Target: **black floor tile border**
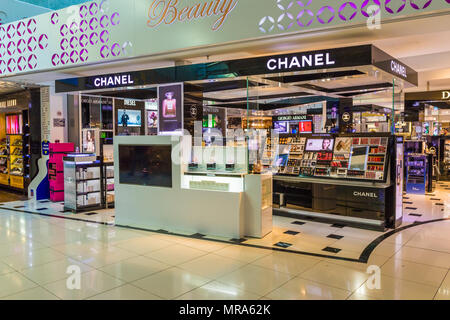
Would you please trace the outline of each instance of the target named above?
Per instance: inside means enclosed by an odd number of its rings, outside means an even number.
[[[432,198],[429,200],[436,201],[441,201],[441,199],[436,198]]]
[[[414,203],[412,202],[403,202],[403,204],[408,204],[409,205]]]
[[[99,221],[94,221],[86,219],[83,219],[66,216],[62,216],[54,214],[46,214],[32,211],[15,209],[13,208],[5,208],[2,210],[12,211],[21,213],[25,213],[32,214],[48,218],[52,218],[65,219],[70,220],[83,222],[94,223],[109,226],[113,226],[116,224],[112,223],[105,222]]]
[[[275,244],[274,245],[274,246],[282,248],[287,248],[292,246],[292,244],[284,242],[279,242]]]
[[[410,213],[409,216],[422,217],[422,214]]]
[[[90,216],[94,215],[98,215],[100,213],[94,212],[90,212],[86,213],[82,213],[85,215]]]
[[[196,234],[192,234],[191,237],[194,238],[201,239],[205,237],[206,235],[199,233],[194,233]]]
[[[299,221],[295,221],[290,224],[300,225],[304,225],[305,223],[306,222]]]
[[[364,249],[359,258],[359,259],[335,256],[317,253],[301,251],[277,247],[269,247],[258,245],[245,243],[246,239],[241,242],[226,241],[217,239],[203,238],[201,239],[221,243],[231,243],[242,246],[263,249],[280,252],[284,252],[309,256],[345,261],[366,264],[368,261],[372,253],[381,242],[391,236],[404,230],[417,226],[432,223],[443,221],[450,221],[450,218],[441,218],[443,219],[438,219],[426,221],[416,221],[415,223],[393,230],[382,235],[374,240]],[[16,212],[34,214],[48,218],[52,217],[55,218],[86,222],[109,226],[113,226],[121,228],[171,235],[188,238],[192,236],[174,233],[161,229],[155,230],[140,228],[98,221],[93,221],[85,219],[81,219],[64,216],[44,214],[25,210],[19,210],[11,208],[5,208],[4,210],[14,211]]]
[[[239,239],[230,239],[230,242],[238,244],[242,243],[248,240],[249,239],[243,238]]]
[[[444,204],[442,203],[435,203],[436,206],[444,206]]]
[[[331,225],[331,227],[340,228],[348,227],[347,226],[347,225],[339,223],[335,223]]]
[[[384,240],[388,238],[393,235],[410,228],[426,224],[438,222],[443,221],[449,221],[450,219],[450,218],[441,218],[443,219],[438,219],[426,221],[417,221],[413,224],[401,227],[386,233],[374,240],[366,247],[360,256],[360,257],[358,261],[362,263],[367,263],[370,257],[370,256],[377,246]]]
[[[285,231],[284,234],[293,235],[297,235],[301,233],[297,231],[287,230],[289,231]]]
[[[324,247],[326,248],[322,249],[322,251],[334,253],[340,253],[338,252],[342,251],[342,249],[331,247]]]
[[[39,208],[35,210],[41,211],[48,210],[48,208]]]
[[[415,207],[405,207],[405,209],[410,210],[417,210],[417,208]]]
[[[329,238],[339,240],[345,237],[341,235],[331,234],[326,237]]]

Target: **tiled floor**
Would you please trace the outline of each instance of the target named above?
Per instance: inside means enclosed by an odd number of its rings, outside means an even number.
[[[57,218],[49,215],[61,209],[61,204],[12,202],[0,205],[0,299],[341,299],[450,299],[450,220],[417,225],[403,230],[384,239],[369,256],[367,263],[355,262],[367,245],[383,233],[345,227],[339,228],[308,221],[301,225],[293,224],[293,219],[276,217],[274,233],[261,240],[248,240],[241,245],[231,243],[121,228],[110,224],[113,217],[113,210],[104,214],[86,216],[86,221]],[[443,185],[431,196],[407,195],[405,207],[418,208],[405,210],[405,226],[418,221],[426,221],[450,217],[450,197]],[[381,288],[373,290],[367,268],[374,265],[381,269]],[[310,255],[269,249],[278,241],[292,244],[286,249],[307,251]],[[79,289],[68,289],[75,283],[70,270],[80,271]],[[326,247],[341,249],[336,253],[322,251]],[[67,213],[58,213],[69,218],[80,217]],[[299,232],[298,234],[284,234],[289,230]],[[412,211],[423,216],[409,216]],[[342,256],[349,259],[335,259]],[[260,247],[246,246],[252,244]]]

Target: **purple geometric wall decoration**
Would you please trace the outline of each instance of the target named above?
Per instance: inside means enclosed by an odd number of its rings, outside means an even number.
[[[330,6],[324,6],[318,11],[317,16],[317,20],[322,24],[328,24],[335,19],[335,10]],[[329,17],[327,21],[324,21],[322,18],[322,13],[323,15],[325,11],[329,12],[331,14],[330,19]]]
[[[28,58],[28,67],[31,69],[35,69],[37,65],[37,58],[35,54],[31,54]]]
[[[31,52],[32,52],[36,49],[37,45],[37,42],[34,36],[30,37],[27,43],[28,50]],[[39,43],[40,48],[41,47],[41,43]],[[41,49],[43,49],[42,47]],[[42,35],[41,36],[42,38]]]
[[[78,54],[79,53],[75,50],[71,52],[70,55],[70,59],[71,63],[77,63],[79,59]]]
[[[92,32],[89,38],[90,42],[91,45],[95,45],[97,44],[99,39],[98,40],[98,36],[97,32],[93,32],[93,34]]]
[[[105,29],[106,28],[109,26],[109,17],[107,15],[103,15],[100,20],[100,24],[101,28]]]
[[[294,3],[294,1],[292,0],[277,0],[277,5],[280,10],[285,11],[289,10],[292,6]]]
[[[307,0],[309,1],[305,4],[302,4],[304,3],[300,0],[297,0],[297,4],[302,7],[306,7],[310,5],[312,2],[312,0]],[[302,0],[304,1],[306,0]]]
[[[109,32],[107,30],[103,30],[100,35],[100,39],[102,43],[106,44],[109,40]]]
[[[114,57],[116,57],[120,55],[121,51],[121,47],[119,43],[114,43],[112,47],[111,48],[111,52]]]
[[[55,53],[55,54],[52,55],[52,59],[51,59],[53,66],[57,66],[59,64],[60,60],[59,55]]]
[[[79,42],[80,46],[84,48],[85,47],[88,45],[89,39],[88,41],[88,36],[86,34],[82,34],[79,39]]]
[[[25,57],[24,56],[20,56],[17,62],[17,66],[19,70],[19,71],[23,71],[25,70],[27,65],[27,61]]]
[[[59,14],[56,12],[54,12],[51,16],[51,22],[54,26],[55,25],[59,23]]]
[[[73,35],[77,33],[78,29],[78,24],[74,21],[73,21],[70,26],[70,33]]]
[[[19,36],[23,36],[24,35],[26,31],[26,27],[24,22],[22,21],[20,21],[17,26],[17,33]]]
[[[118,25],[120,22],[120,14],[117,12],[116,12],[112,14],[111,19],[111,24],[114,26]]]
[[[86,61],[88,60],[88,50],[84,49],[82,49],[79,56],[80,56],[81,61],[85,62]]]
[[[378,9],[374,12],[371,14],[374,16],[379,14],[381,10],[381,5],[380,0],[365,0],[362,5],[361,8],[361,13],[366,17],[370,17],[369,13],[364,8],[374,5],[378,6]]]
[[[60,28],[60,33],[62,37],[65,37],[68,33],[68,28],[66,24],[63,24]]]
[[[7,46],[7,51],[9,56],[13,56],[11,55],[15,54],[16,50],[16,46],[14,42],[12,41],[10,41]]]
[[[36,25],[36,20],[34,19],[30,19],[27,24],[27,30],[29,34],[33,34],[36,30],[37,26]]]
[[[100,54],[102,58],[107,58],[109,55],[109,47],[107,45],[103,45],[100,50]]]
[[[86,32],[88,29],[88,22],[86,20],[82,20],[80,23],[80,27],[79,28],[82,33]]]
[[[402,12],[406,5],[406,0],[385,0],[385,10],[391,14]],[[401,3],[392,3],[394,2],[398,2],[401,1]]]
[[[1,58],[5,57],[7,52],[6,53],[6,48],[4,44],[2,43],[0,43],[0,58]]]
[[[63,38],[60,43],[60,47],[62,51],[64,51],[68,49],[69,44],[67,39],[65,38]]]
[[[358,7],[353,2],[347,1],[340,6],[339,11],[339,17],[344,21],[349,21],[351,20],[355,17],[358,12]],[[343,12],[347,7],[348,4],[354,11],[348,18],[344,16]]]
[[[79,10],[79,14],[82,19],[86,17],[88,13],[88,9],[86,5],[82,5]]]
[[[294,24],[294,18],[292,14],[288,12],[286,12],[279,17],[277,23],[279,29],[282,30],[289,30]]]
[[[98,19],[95,17],[94,17],[90,20],[89,25],[91,30],[93,31],[97,29],[98,27]]]
[[[7,66],[9,72],[14,72],[16,68],[16,62],[14,58],[10,58],[8,61]]]
[[[7,35],[9,39],[13,38],[15,35],[15,26],[12,24],[10,24],[7,28]]]
[[[69,44],[70,42],[70,47],[73,49],[77,48],[78,44],[78,38],[76,36],[72,36],[70,39]]]
[[[18,43],[17,44],[17,49],[19,53],[20,54],[26,53],[25,52],[27,48],[27,47],[26,43],[24,39],[19,39]]]
[[[411,7],[417,10],[425,9],[426,8],[431,4],[433,0],[427,0],[429,1],[423,0],[410,0]],[[420,3],[420,2],[425,2],[422,6]]]
[[[262,33],[266,33],[270,32],[274,29],[275,25],[275,21],[273,17],[269,16],[264,16],[259,22],[259,29]]]
[[[64,65],[68,63],[69,59],[69,54],[68,56],[67,52],[63,52],[61,56],[60,57],[60,62]]]
[[[306,9],[300,11],[297,17],[297,24],[301,27],[303,27],[311,25],[314,20],[314,13],[310,10]],[[307,21],[305,23],[301,21],[302,16],[303,17],[306,17],[303,19]],[[306,12],[309,16],[309,19],[305,14]]]
[[[0,26],[0,40],[3,41],[5,39],[6,35],[6,31],[4,27]]]
[[[38,41],[39,43],[39,48],[42,50],[46,48],[47,48],[48,44],[48,36],[46,34],[42,34],[42,36],[41,34]],[[31,38],[29,39],[31,40],[33,38],[35,38],[33,37]]]
[[[6,70],[6,62],[5,64],[4,60],[0,60],[0,74],[4,74]]]
[[[97,3],[93,2],[89,7],[89,12],[91,16],[93,16],[97,14],[98,12],[98,7]]]

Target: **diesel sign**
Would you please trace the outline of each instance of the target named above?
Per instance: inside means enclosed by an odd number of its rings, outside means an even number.
[[[372,192],[362,192],[354,191],[353,194],[354,196],[359,197],[372,198],[376,198],[374,199],[378,198],[378,195],[376,193]]]

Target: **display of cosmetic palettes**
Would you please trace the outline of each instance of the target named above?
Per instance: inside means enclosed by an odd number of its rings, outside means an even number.
[[[374,136],[366,137],[362,136],[354,137],[307,136],[309,137],[281,135],[273,140],[269,137],[266,141],[266,148],[263,154],[262,162],[264,166],[269,167],[276,168],[278,175],[285,175],[305,177],[320,177],[354,179],[382,181],[385,177],[387,164],[387,153],[389,138],[385,136],[378,137]],[[355,150],[356,159],[352,159],[352,153]]]

